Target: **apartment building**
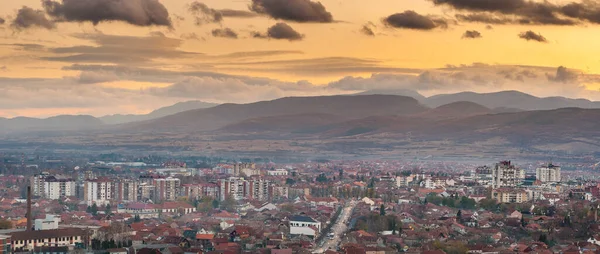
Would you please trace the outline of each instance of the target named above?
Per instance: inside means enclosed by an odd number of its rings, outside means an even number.
[[[492,198],[496,200],[499,203],[522,203],[528,201],[528,195],[526,190],[524,189],[512,188],[497,188],[499,189],[494,189],[492,192]]]
[[[177,199],[180,195],[180,189],[181,183],[180,179],[171,177],[161,178],[154,179],[153,184],[156,189],[155,194],[155,201],[173,201]]]
[[[525,175],[524,170],[518,168],[511,163],[511,161],[502,161],[496,164],[492,170],[492,188],[510,187],[514,187],[520,184]]]
[[[536,169],[536,179],[542,182],[560,182],[561,180],[561,167],[551,164],[553,163],[547,163],[549,164],[543,166]]]
[[[95,203],[98,205],[104,205],[110,203],[111,200],[113,200],[114,188],[114,184],[112,180],[107,178],[98,178],[100,179],[86,180],[84,183],[84,199],[89,206]]]

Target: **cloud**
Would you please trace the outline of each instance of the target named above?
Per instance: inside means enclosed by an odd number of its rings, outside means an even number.
[[[460,11],[466,11],[475,12],[461,17],[464,21],[492,23],[497,24],[528,24],[551,25],[576,25],[584,22],[600,24],[600,2],[593,0],[585,0],[579,3],[575,2],[561,5],[548,1],[514,0],[505,0],[501,1],[493,0],[430,0],[436,5],[446,5]]]
[[[193,33],[187,33],[181,34],[180,38],[186,40],[205,40],[205,39],[200,37],[195,33],[191,32]]]
[[[286,23],[280,22],[268,28],[267,33],[263,34],[259,32],[252,32],[252,36],[255,38],[270,38],[280,40],[286,40],[293,41],[302,40],[305,36],[296,31],[290,26]]]
[[[188,10],[194,17],[196,25],[202,25],[208,23],[220,23],[223,19],[222,13],[214,9],[210,8],[205,4],[197,1],[190,3]]]
[[[374,24],[370,22],[364,25],[363,25],[360,31],[363,34],[369,36],[375,36],[375,32],[373,31],[372,27],[374,27]]]
[[[19,9],[15,18],[12,22],[11,25],[12,28],[19,30],[37,27],[41,28],[50,29],[55,29],[55,23],[47,18],[43,11],[39,10],[35,10],[24,5],[21,9]]]
[[[493,26],[489,25],[486,25],[486,29],[491,30],[493,29]]]
[[[402,28],[420,30],[431,30],[439,27],[444,28],[448,27],[448,22],[444,19],[421,15],[411,10],[407,10],[407,11],[400,13],[393,14],[385,18],[383,21],[386,25],[397,28]]]
[[[475,30],[468,30],[463,34],[462,38],[474,39],[478,38],[482,38],[482,37],[481,33]]]
[[[212,35],[215,37],[229,38],[233,39],[237,39],[238,38],[238,34],[236,32],[229,28],[220,28],[212,30]]]
[[[219,10],[218,10],[221,14],[223,17],[240,18],[251,18],[259,16],[258,14],[253,12],[241,10],[223,9]]]
[[[557,69],[556,74],[554,75],[547,74],[547,77],[549,81],[565,83],[575,82],[578,80],[579,76],[578,74],[569,70],[565,67],[560,65]]]
[[[149,64],[153,59],[162,58],[185,58],[199,55],[199,53],[182,51],[178,49],[183,42],[182,40],[168,37],[160,33],[153,33],[147,36],[125,36],[98,34],[75,34],[71,36],[76,38],[93,42],[97,46],[82,46],[60,47],[49,48],[48,51],[56,55],[41,58],[45,60],[78,63],[108,63]]]
[[[531,40],[540,42],[547,43],[548,42],[546,38],[540,34],[534,32],[530,30],[529,31],[523,32],[518,35],[519,37],[520,38],[529,41]]]
[[[474,13],[470,14],[456,14],[455,17],[460,21],[477,23],[496,24],[500,24],[515,23],[514,19],[487,13]]]
[[[4,19],[0,17],[0,25],[3,25],[5,23],[5,19]]]
[[[42,4],[48,15],[59,21],[78,22],[91,22],[96,25],[102,22],[120,21],[139,26],[150,26],[154,25],[171,27],[172,25],[169,13],[165,6],[157,0],[64,0],[60,1],[46,0],[42,0]]]
[[[307,22],[328,23],[333,22],[333,17],[320,2],[314,2],[310,0],[252,0],[252,3],[249,8],[256,13],[269,15],[271,17],[278,20],[283,20],[299,22]]]

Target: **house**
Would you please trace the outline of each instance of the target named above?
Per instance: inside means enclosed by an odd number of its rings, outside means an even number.
[[[289,221],[290,229],[290,234],[296,236],[301,235],[308,236],[313,238],[317,236],[321,230],[321,223],[308,216],[295,215],[295,216],[290,217]]]

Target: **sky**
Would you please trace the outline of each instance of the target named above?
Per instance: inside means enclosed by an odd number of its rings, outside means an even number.
[[[96,116],[111,114],[140,114],[181,101],[196,100],[219,103],[244,103],[290,96],[349,94],[370,90],[410,89],[428,96],[466,91],[485,92],[516,90],[542,97],[559,96],[600,100],[600,32],[600,2],[593,0],[551,1],[515,0],[277,0],[0,0],[0,117],[46,117],[62,114],[88,114]]]

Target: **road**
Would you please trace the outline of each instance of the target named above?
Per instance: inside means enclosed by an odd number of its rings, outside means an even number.
[[[344,233],[348,230],[348,226],[349,220],[353,210],[357,204],[357,201],[352,200],[346,204],[346,205],[342,210],[338,219],[335,223],[330,232],[322,232],[325,234],[333,233],[334,235],[333,240],[327,237],[318,244],[313,253],[323,253],[330,248],[334,250],[337,248],[340,243]]]

